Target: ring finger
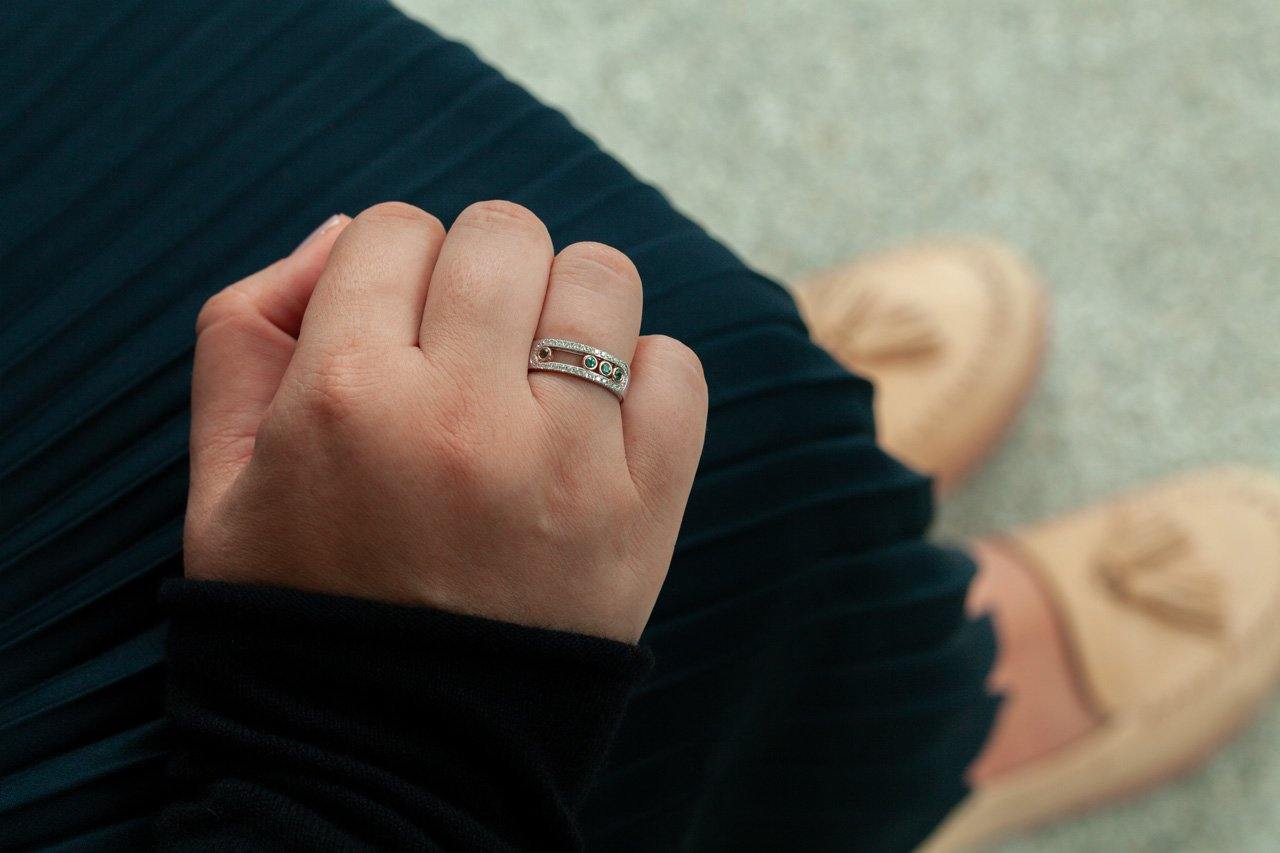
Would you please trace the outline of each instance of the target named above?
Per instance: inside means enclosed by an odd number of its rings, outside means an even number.
[[[639,333],[642,310],[642,288],[639,274],[630,260],[619,251],[603,244],[586,242],[569,245],[554,258],[536,337],[568,339],[605,351],[628,364],[633,357]],[[532,389],[539,401],[564,411],[567,418],[580,419],[584,409],[620,420],[618,401],[608,389],[569,375],[534,370],[528,374]],[[583,356],[558,351],[554,359],[582,365]],[[589,363],[584,366],[603,372],[608,367]]]

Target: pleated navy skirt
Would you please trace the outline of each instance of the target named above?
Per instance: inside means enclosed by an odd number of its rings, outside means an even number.
[[[922,541],[932,513],[929,483],[880,452],[873,439],[871,388],[812,345],[787,293],[743,264],[566,121],[471,54],[376,0],[11,1],[0,6],[0,309],[0,479],[0,847],[138,849],[165,794],[162,707],[163,624],[155,602],[158,582],[181,571],[193,319],[214,291],[281,256],[325,217],[393,198],[412,202],[450,222],[468,203],[489,197],[518,200],[545,220],[557,246],[590,239],[615,245],[636,261],[645,282],[644,332],[670,334],[692,345],[705,365],[712,401],[706,448],[668,581],[646,634],[658,667],[635,701],[583,821],[593,849],[906,849],[919,841],[964,794],[963,772],[986,736],[996,705],[983,686],[995,652],[990,624],[966,619],[962,603],[974,568],[966,556]]]

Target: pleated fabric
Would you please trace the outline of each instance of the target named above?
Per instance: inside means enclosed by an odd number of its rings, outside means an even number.
[[[974,568],[967,557],[923,541],[932,512],[929,483],[874,446],[870,387],[811,345],[791,300],[777,284],[752,271],[550,109],[473,56],[377,0],[13,1],[0,5],[0,302],[0,479],[0,846],[26,849],[138,849],[163,798],[166,745],[161,716],[163,625],[156,606],[157,583],[180,572],[193,320],[202,302],[216,290],[278,258],[327,216],[392,198],[410,201],[450,222],[466,204],[489,197],[517,200],[544,218],[558,248],[581,239],[611,243],[634,259],[645,281],[645,333],[667,333],[691,344],[704,362],[712,401],[706,449],[667,583],[646,636],[659,664],[632,707],[583,821],[591,847],[602,850],[753,849],[906,849],[919,841],[964,794],[963,772],[985,738],[997,703],[982,686],[995,652],[990,624],[965,618],[962,601]]]

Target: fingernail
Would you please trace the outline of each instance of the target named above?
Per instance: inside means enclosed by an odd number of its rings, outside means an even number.
[[[332,229],[347,218],[342,214],[334,214],[327,219],[315,229],[294,249],[294,253],[296,253],[325,233]]]

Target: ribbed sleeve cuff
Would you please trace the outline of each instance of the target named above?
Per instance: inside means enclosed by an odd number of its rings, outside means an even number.
[[[185,793],[160,819],[160,838],[178,846],[300,839],[321,844],[430,845],[456,847],[565,849],[579,846],[574,814],[617,729],[631,691],[652,665],[646,650],[610,640],[522,626],[433,610],[301,591],[176,579],[162,587],[162,606],[171,616],[168,709],[175,743],[174,780]]]

